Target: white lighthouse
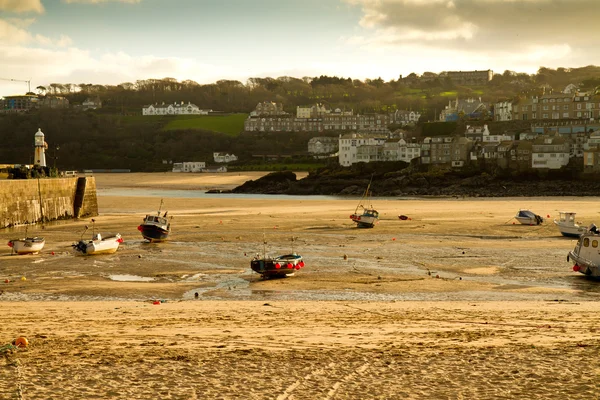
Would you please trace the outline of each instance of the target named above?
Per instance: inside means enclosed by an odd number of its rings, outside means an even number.
[[[34,165],[38,165],[44,167],[46,167],[45,149],[47,148],[47,144],[44,140],[44,134],[39,127],[35,135],[34,145],[35,147]]]

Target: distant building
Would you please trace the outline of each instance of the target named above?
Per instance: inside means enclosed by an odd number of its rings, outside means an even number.
[[[238,160],[238,157],[233,154],[215,152],[213,154],[214,162],[219,163],[227,163]]]
[[[351,134],[339,135],[339,164],[343,166],[348,166],[360,162],[381,161],[383,154],[383,146],[387,140],[386,136],[370,134],[366,134],[350,133]]]
[[[449,71],[445,74],[452,82],[460,85],[469,86],[484,85],[493,79],[493,70],[486,70],[480,71],[476,70],[474,71]]]
[[[202,170],[206,168],[206,163],[204,162],[183,162],[181,163],[173,163],[173,167],[172,172],[202,172]]]
[[[82,104],[82,109],[84,110],[93,109],[97,109],[102,108],[102,101],[97,97],[95,98],[87,98]]]
[[[462,167],[471,160],[473,159],[471,155],[474,144],[475,143],[466,137],[450,136],[440,136],[436,137],[426,137],[421,145],[421,164],[436,165],[434,164],[456,167]]]
[[[18,95],[16,96],[5,96],[1,104],[1,112],[25,112],[38,107],[39,103],[38,95]]]
[[[503,102],[498,102],[494,104],[494,108],[493,112],[495,121],[512,121],[512,101],[501,101]]]
[[[226,172],[228,171],[227,166],[221,165],[215,165],[211,166],[207,166],[201,170],[201,172],[206,173],[221,173]]]
[[[403,126],[411,124],[416,124],[422,115],[419,112],[403,110],[395,110],[393,118],[393,123],[399,124]]]
[[[336,137],[314,137],[309,140],[308,145],[308,151],[310,154],[317,155],[331,154],[337,152],[339,144],[339,139]]]
[[[487,104],[482,102],[481,98],[477,99],[470,98],[460,100],[458,99],[449,101],[449,103],[440,114],[439,119],[441,121],[456,121],[461,118],[472,119],[478,119],[486,116],[489,112],[489,108]]]
[[[600,131],[596,131],[591,133],[587,143],[583,151],[584,173],[600,173]]]
[[[533,143],[531,157],[532,155],[532,168],[537,169],[558,169],[568,164],[570,156],[569,145],[564,138],[556,136],[550,137],[546,136],[537,138]]]
[[[60,96],[47,96],[38,101],[39,107],[48,108],[69,108],[69,100],[64,97]]]
[[[165,105],[163,102],[161,105],[155,104],[142,107],[142,115],[207,115],[213,110],[201,110],[195,105],[191,103],[187,103],[181,102],[182,103],[177,103]]]
[[[331,112],[330,110],[326,108],[323,104],[318,103],[314,105],[309,107],[303,107],[297,106],[297,113],[296,118],[302,119],[323,117],[322,116]]]
[[[276,116],[289,115],[283,110],[283,106],[281,103],[269,102],[263,102],[257,104],[254,111],[250,112],[250,116]]]
[[[320,106],[312,109],[311,113],[317,113],[319,117],[309,118],[298,118],[286,113],[275,103],[260,103],[244,122],[244,131],[249,132],[314,132],[335,131],[361,131],[375,133],[389,133],[388,127],[392,122],[394,114],[354,114],[352,110],[342,110],[338,108],[332,111],[326,110]],[[296,112],[305,117],[309,115],[308,108],[303,108]],[[280,113],[274,115],[271,113]]]

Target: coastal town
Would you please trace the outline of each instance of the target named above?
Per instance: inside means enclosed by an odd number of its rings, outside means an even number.
[[[304,152],[295,151],[296,156],[309,156],[324,163],[334,160],[341,166],[347,167],[357,163],[400,161],[438,168],[477,168],[488,171],[501,170],[522,173],[568,168],[586,173],[600,172],[600,97],[594,89],[582,90],[579,85],[571,83],[559,89],[546,84],[539,85],[510,99],[483,100],[481,96],[457,96],[438,109],[391,109],[386,112],[360,112],[342,103],[321,102],[296,106],[292,112],[289,104],[267,100],[258,102],[248,114],[239,129],[239,135],[282,134],[301,134],[305,136]],[[44,109],[69,109],[90,113],[107,112],[99,95],[82,96],[81,90],[91,93],[91,85],[77,89],[71,86],[54,84],[48,87],[38,86],[38,95],[5,96],[0,102],[0,112],[5,115],[34,113]],[[182,154],[166,164],[173,172],[225,172],[229,165],[243,165],[249,162],[248,154],[236,154],[232,148],[220,146],[211,150],[215,155],[211,161],[204,155],[190,159]],[[398,78],[397,84],[407,88],[443,82],[464,88],[489,86],[499,77],[490,70],[477,71],[450,71],[438,74],[427,73]],[[227,112],[200,107],[190,101],[168,103],[162,101],[142,106],[137,113],[145,118],[227,118],[231,115],[241,115],[242,110]],[[76,92],[82,103],[70,103],[68,97]],[[285,152],[261,157],[295,157]],[[509,84],[522,83],[517,74]]]

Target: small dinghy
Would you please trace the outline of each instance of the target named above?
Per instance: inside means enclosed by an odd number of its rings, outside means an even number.
[[[13,239],[8,242],[8,246],[12,248],[12,254],[22,255],[27,254],[36,254],[40,252],[43,248],[45,244],[45,239],[38,237],[28,237],[20,239]]]
[[[123,240],[120,234],[110,234],[103,237],[100,233],[95,233],[95,229],[93,227],[92,239],[87,241],[81,238],[78,243],[71,245],[75,250],[85,255],[108,254],[112,254],[116,252]],[[81,236],[88,230],[88,226],[85,226],[85,229]],[[92,219],[92,223],[94,224],[96,220]]]
[[[544,221],[542,217],[541,216],[536,214],[529,210],[518,210],[520,211],[516,214],[515,219],[519,222],[524,225],[540,225]]]

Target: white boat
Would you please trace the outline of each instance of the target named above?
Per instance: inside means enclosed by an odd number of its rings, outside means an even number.
[[[370,187],[371,183],[370,181],[369,184],[354,213],[350,215],[350,219],[357,224],[357,228],[373,228],[378,221],[379,217],[378,211],[374,209],[370,203],[371,197]],[[368,201],[369,205],[365,206]]]
[[[76,251],[78,251],[86,255],[107,254],[111,254],[115,253],[118,249],[120,244],[124,241],[119,233],[106,237],[102,237],[100,233],[94,234],[92,240],[87,241],[81,240],[76,244],[73,245]]]
[[[580,236],[574,249],[570,251],[567,257],[567,261],[571,261],[573,264],[573,271],[582,273],[589,276],[598,277],[600,276],[600,254],[599,250],[600,240],[600,234],[596,226],[593,223],[588,230]]]
[[[559,219],[553,221],[558,228],[561,234],[566,237],[578,237],[585,233],[588,229],[585,227],[579,226],[575,221],[575,217],[576,213],[572,212],[559,212]]]
[[[20,255],[27,254],[36,254],[40,252],[43,248],[45,244],[45,239],[38,237],[27,237],[20,239],[13,239],[8,242],[8,246],[12,248],[12,254],[16,254]]]
[[[95,233],[95,225],[93,225],[93,229],[92,240],[87,241],[82,239],[80,239],[78,243],[71,245],[75,250],[85,255],[108,254],[112,254],[116,252],[123,240],[119,233],[109,235],[104,237],[99,233]],[[82,232],[82,237],[88,229],[86,225],[83,234]],[[95,220],[91,219],[92,223],[95,224]]]
[[[515,217],[521,224],[526,225],[538,225],[542,223],[543,222],[543,218],[529,210],[519,210]]]

